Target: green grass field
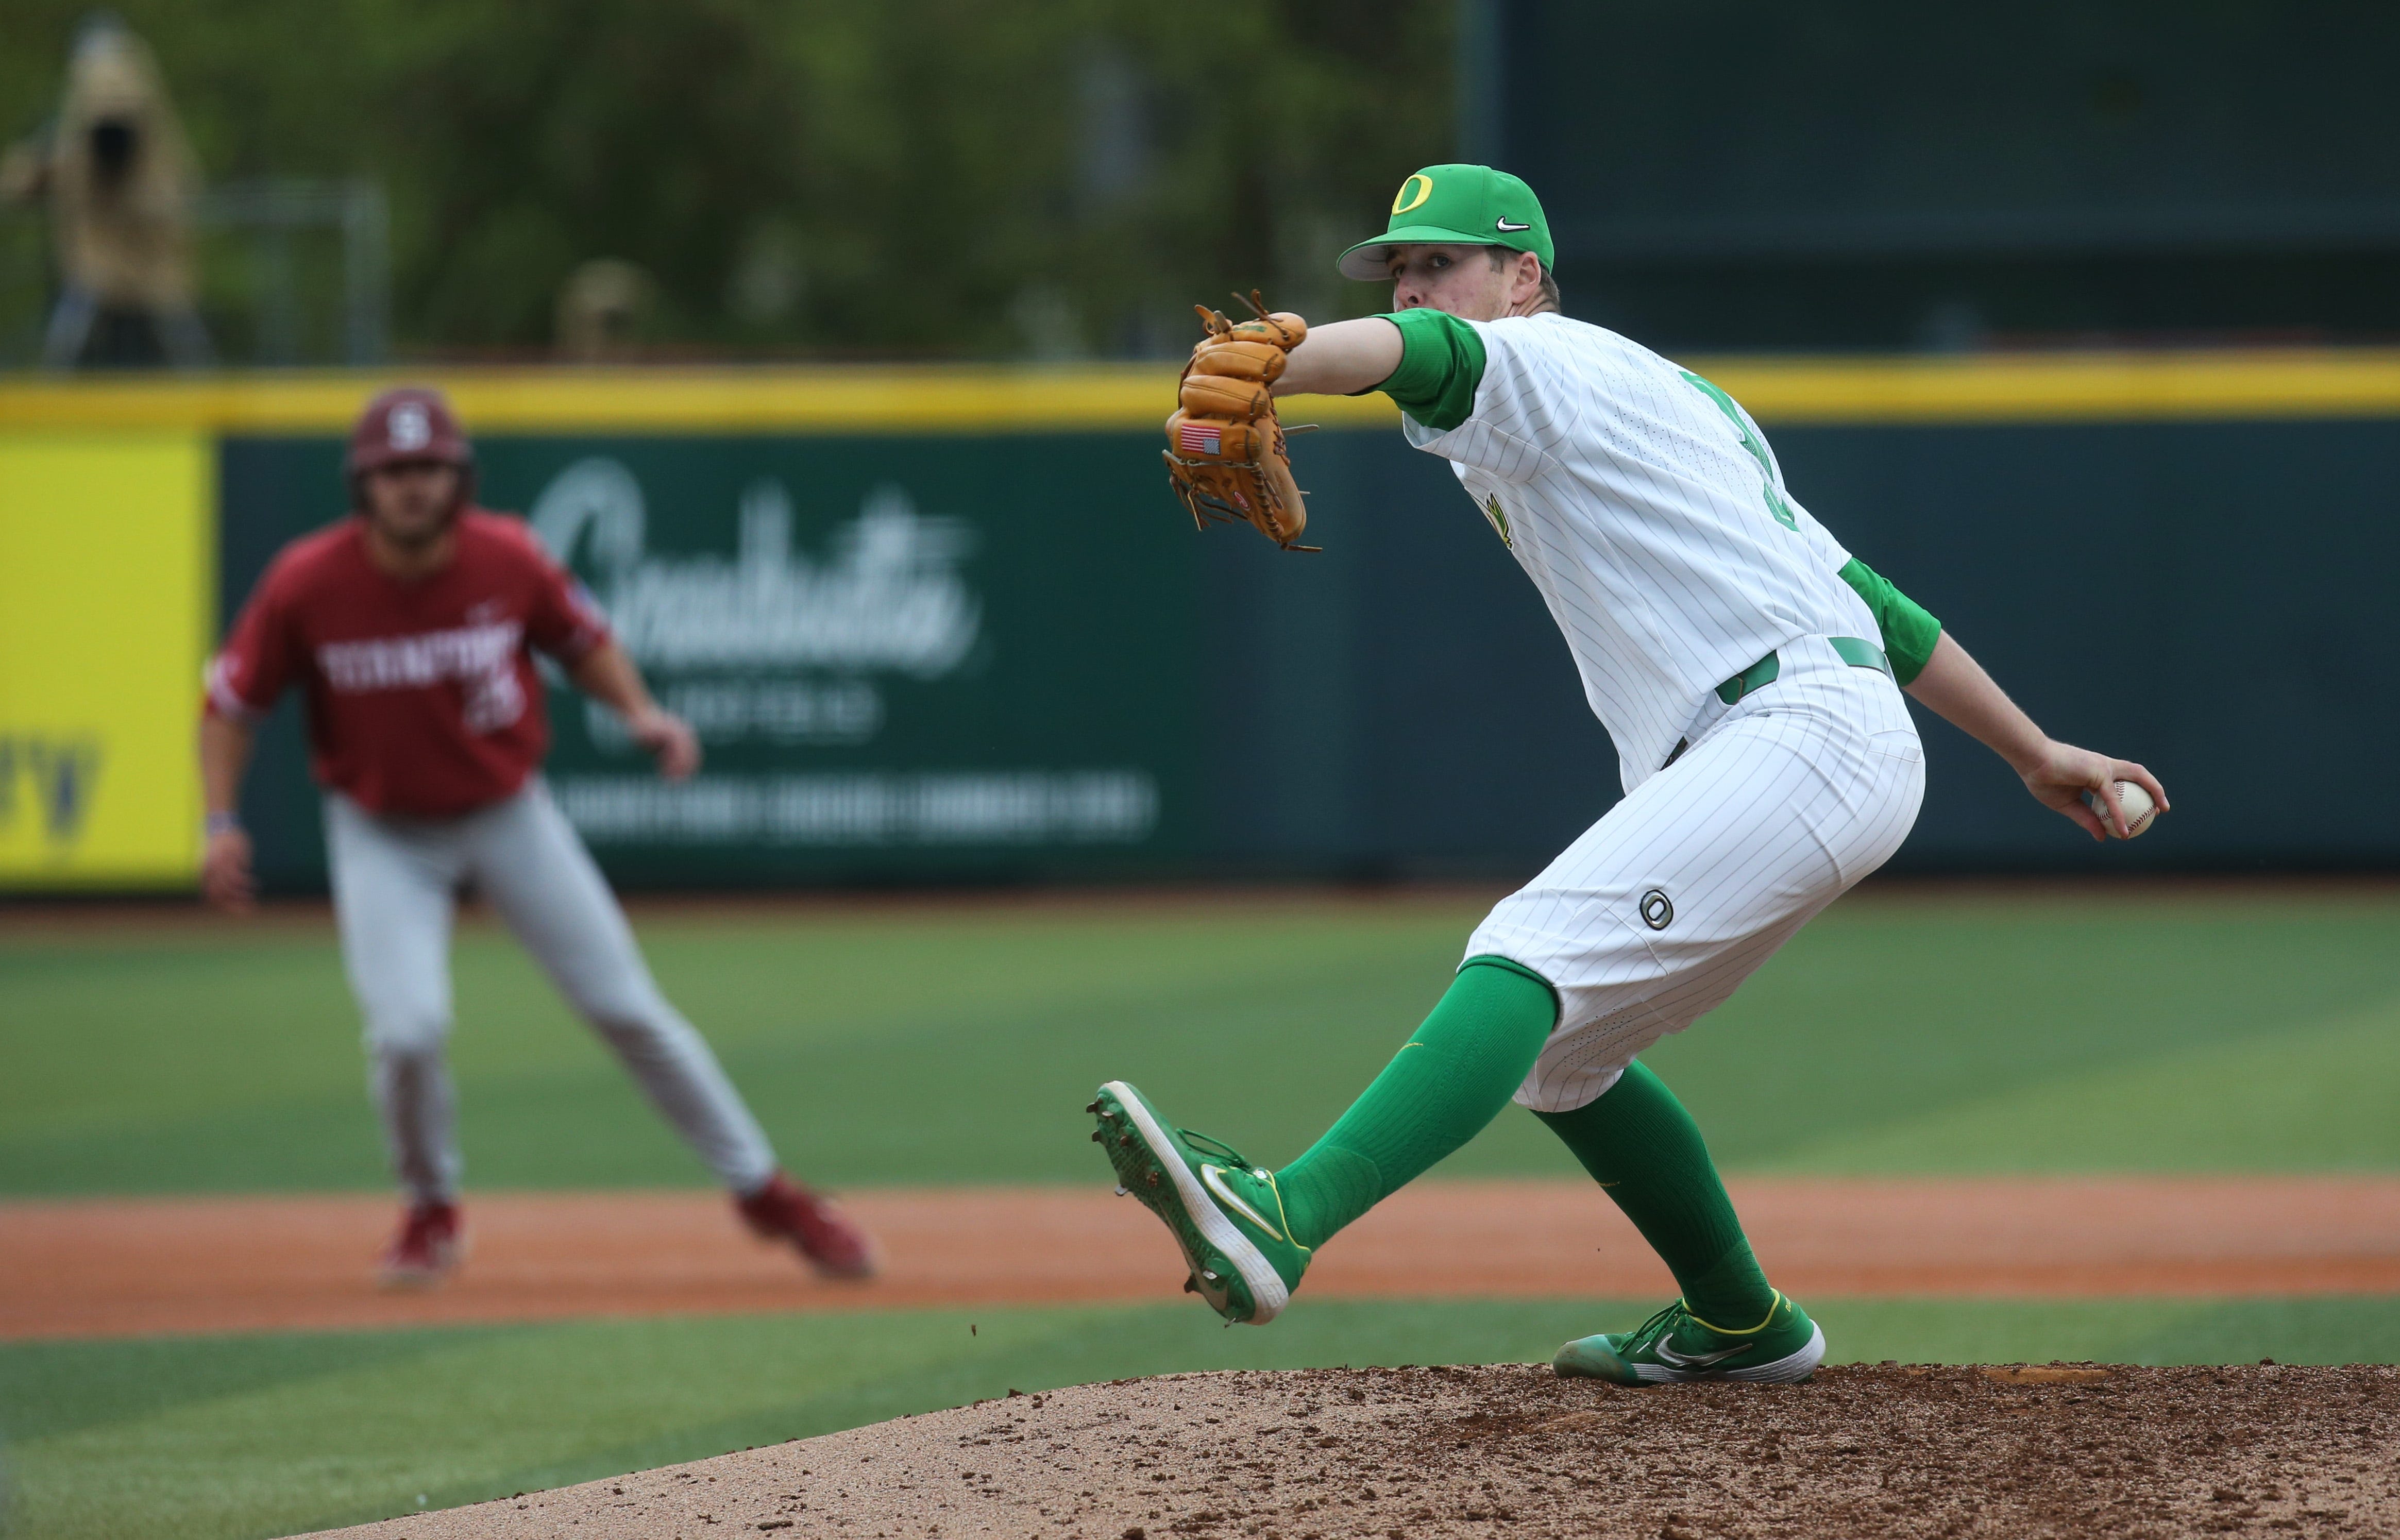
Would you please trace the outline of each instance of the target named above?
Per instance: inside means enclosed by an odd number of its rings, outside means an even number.
[[[265,1536],[672,1461],[1004,1392],[1180,1368],[1524,1359],[1657,1302],[1305,1303],[1269,1330],[1224,1332],[1197,1307],[899,1313],[0,1346],[0,1424],[17,1533]],[[1690,1103],[1729,1167],[1798,1172],[2400,1170],[2400,899],[2382,893],[1973,897],[1895,888],[1837,906],[1701,1028],[1647,1056]],[[661,914],[640,925],[661,981],[718,1046],[795,1169],[832,1185],[1099,1180],[1079,1110],[1098,1079],[1130,1075],[1184,1119],[1272,1163],[1292,1155],[1374,1070],[1441,990],[1478,908],[1457,902],[1329,903],[1264,903]],[[240,930],[26,922],[0,936],[0,1196],[373,1189],[383,1184],[348,1002],[328,932],[282,920]],[[700,1184],[703,1178],[505,937],[470,926],[458,946],[458,1065],[472,1185],[522,1188]],[[1997,1302],[1811,1301],[1843,1358],[2400,1359],[2400,1311],[2385,1301]],[[1565,1175],[1572,1167],[1532,1120],[1510,1112],[1443,1172]],[[1254,1085],[1242,1071],[1272,1054],[1281,1071]]]

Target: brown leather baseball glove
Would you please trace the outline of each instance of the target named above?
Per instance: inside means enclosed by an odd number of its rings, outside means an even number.
[[[1256,291],[1248,301],[1257,319],[1237,323],[1205,307],[1194,307],[1207,334],[1196,347],[1180,380],[1179,408],[1166,422],[1170,486],[1201,528],[1209,521],[1249,523],[1285,550],[1316,551],[1298,542],[1307,522],[1302,493],[1292,479],[1283,429],[1275,415],[1271,388],[1286,368],[1289,351],[1306,336],[1306,322],[1289,312],[1269,314]]]

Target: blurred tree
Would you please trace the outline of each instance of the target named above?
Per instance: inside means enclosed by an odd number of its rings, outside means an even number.
[[[1188,307],[1256,283],[1280,305],[1356,314],[1378,296],[1330,277],[1338,248],[1376,225],[1398,177],[1451,149],[1452,0],[1226,0],[1205,18],[1129,0],[127,0],[121,10],[152,42],[182,103],[200,157],[215,176],[365,174],[381,179],[392,198],[398,340],[409,351],[532,353],[549,348],[561,286],[580,263],[607,254],[640,265],[658,283],[652,327],[662,349],[700,353],[1010,356],[1179,351],[1191,332]],[[0,137],[33,127],[56,98],[58,69],[83,7],[69,0],[14,0],[0,12]]]

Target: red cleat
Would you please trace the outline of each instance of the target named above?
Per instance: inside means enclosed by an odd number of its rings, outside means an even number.
[[[425,1288],[438,1283],[457,1266],[466,1250],[460,1209],[455,1203],[420,1201],[406,1210],[399,1233],[379,1263],[379,1280],[389,1288]]]
[[[764,1239],[790,1242],[825,1277],[853,1280],[872,1277],[880,1268],[877,1248],[870,1238],[828,1201],[778,1172],[755,1192],[735,1198],[736,1208],[753,1232]]]

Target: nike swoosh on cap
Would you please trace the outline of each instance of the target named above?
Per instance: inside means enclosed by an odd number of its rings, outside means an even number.
[[[1531,225],[1511,222],[1503,217],[1495,221],[1496,229],[1505,233],[1517,233],[1530,230]]]
[[[1220,1175],[1221,1167],[1205,1163],[1200,1169],[1201,1179],[1215,1197],[1277,1239],[1284,1239],[1281,1230],[1224,1183]]]

